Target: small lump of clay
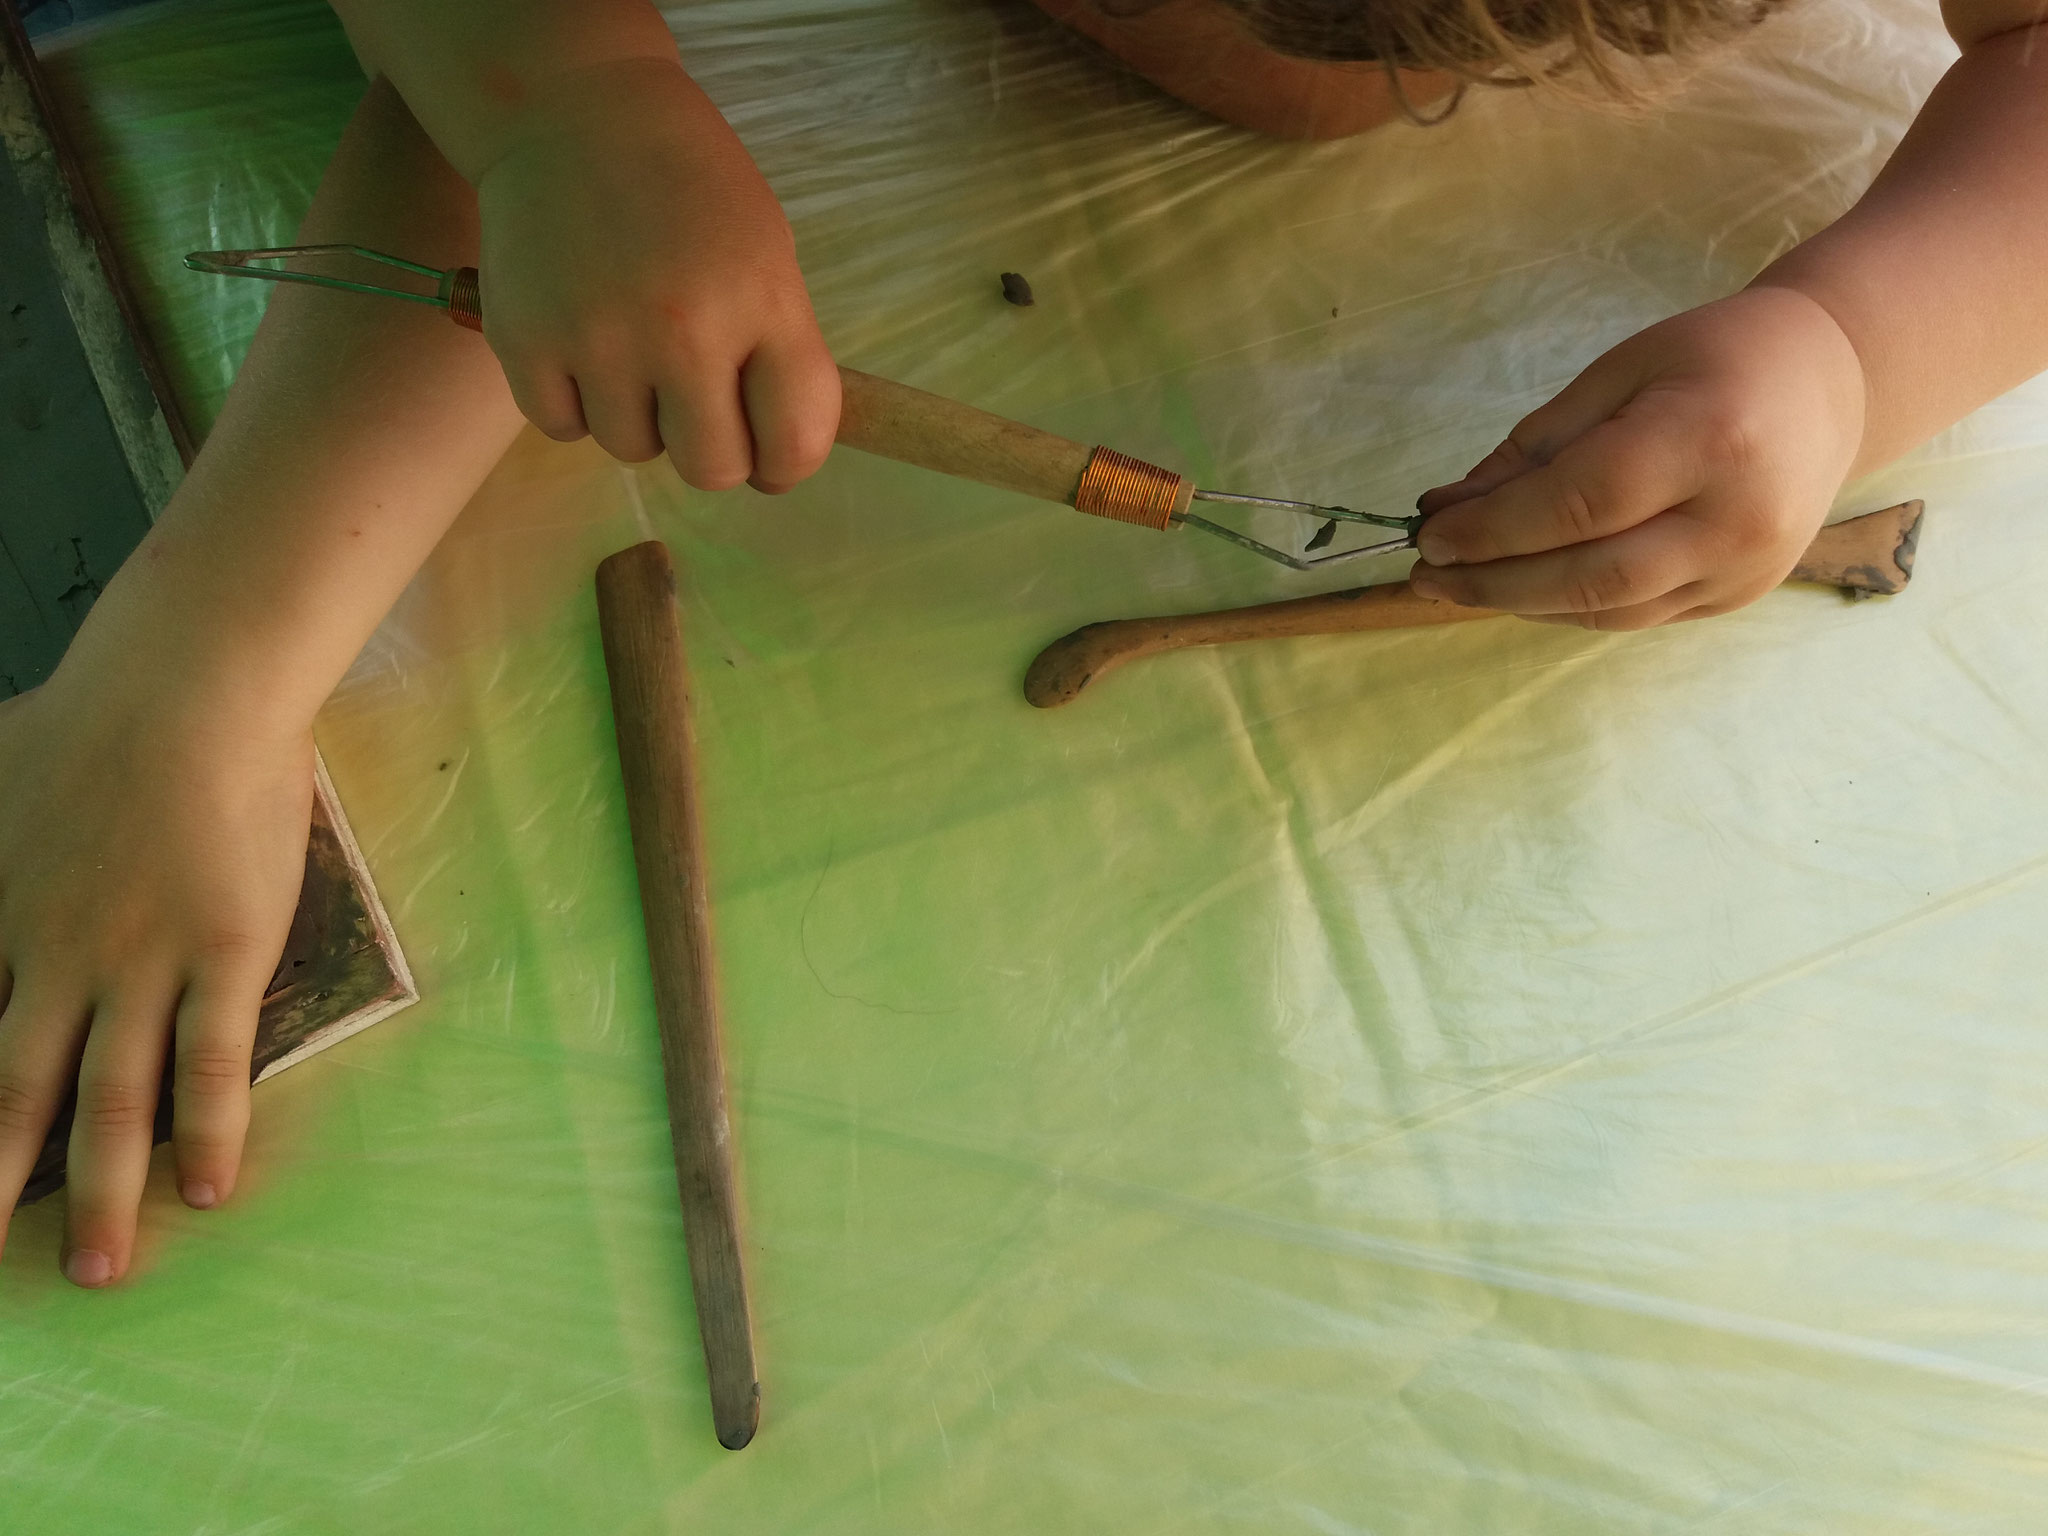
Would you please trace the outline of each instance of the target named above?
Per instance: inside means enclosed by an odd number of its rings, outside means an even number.
[[[1004,272],[999,275],[1004,299],[1014,305],[1027,307],[1033,305],[1035,301],[1030,284],[1019,272]]]

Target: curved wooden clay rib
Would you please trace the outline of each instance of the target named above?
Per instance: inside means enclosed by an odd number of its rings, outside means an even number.
[[[1024,683],[1025,699],[1040,709],[1069,703],[1097,678],[1133,660],[1173,649],[1257,640],[1454,623],[1502,617],[1497,611],[1457,606],[1416,596],[1403,581],[1242,608],[1095,623],[1070,633],[1043,649],[1028,669]],[[1915,500],[1823,528],[1787,580],[1831,585],[1857,597],[1901,592],[1910,579],[1924,503]]]

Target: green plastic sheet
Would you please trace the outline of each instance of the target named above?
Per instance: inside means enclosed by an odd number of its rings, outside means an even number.
[[[324,712],[319,737],[426,995],[421,1005],[260,1088],[243,1194],[215,1214],[180,1209],[159,1166],[137,1279],[88,1295],[57,1276],[58,1201],[24,1214],[0,1270],[0,1530],[29,1533],[507,1532],[2008,1533],[2039,1531],[2048,1458],[2048,1040],[2040,980],[2048,869],[2043,749],[2048,394],[2030,385],[1841,499],[1843,515],[1921,495],[1931,508],[1912,589],[1865,605],[1796,589],[1717,621],[1624,637],[1500,623],[1195,652],[1139,663],[1056,713],[1027,708],[1017,682],[1037,647],[1088,620],[1273,599],[1318,586],[1207,540],[1123,528],[843,451],[793,496],[712,495],[529,435],[469,508]],[[842,361],[1188,470],[1206,485],[1396,509],[1467,465],[1596,353],[1644,323],[1724,292],[1854,199],[1951,56],[1931,5],[1811,0],[1636,117],[1479,92],[1449,122],[1316,147],[1268,142],[1200,119],[1010,0],[723,0],[669,12],[687,56],[786,199],[826,333]],[[309,0],[176,0],[49,44],[120,238],[189,401],[217,405],[264,295],[177,271],[182,251],[287,238],[361,82],[336,28]],[[703,1388],[590,578],[598,558],[652,532],[677,553],[694,669],[766,1407],[752,1448],[716,1447]],[[1025,273],[1037,306],[1004,305],[999,272]]]

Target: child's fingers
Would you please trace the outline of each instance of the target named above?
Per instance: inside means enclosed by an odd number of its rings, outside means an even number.
[[[546,436],[558,442],[574,442],[590,434],[580,393],[574,378],[560,369],[520,366],[509,362],[504,364],[508,386],[521,413]]]
[[[743,410],[737,374],[726,372],[698,378],[674,378],[659,390],[658,421],[661,439],[680,476],[689,484],[704,491],[722,491],[743,484],[753,472],[753,445]]]
[[[1422,596],[1525,615],[1593,615],[1653,602],[1702,578],[1709,565],[1698,524],[1683,517],[1664,515],[1611,535],[1557,549],[1469,566],[1431,567],[1418,564],[1410,578],[1412,588]],[[1693,595],[1686,607],[1701,600]]]
[[[1535,466],[1526,448],[1511,436],[1491,451],[1458,481],[1435,487],[1423,493],[1416,503],[1416,510],[1432,518],[1448,508],[1480,497],[1505,482]]]
[[[79,1065],[76,1110],[67,1155],[68,1205],[62,1269],[72,1283],[91,1288],[111,1283],[125,1272],[132,1250],[138,1210],[148,1169],[163,1064],[165,1035],[174,1007],[172,996],[153,988],[108,1000],[96,1011]]]
[[[741,375],[742,395],[754,445],[753,486],[769,494],[784,492],[817,471],[834,445],[841,403],[839,374],[828,351],[814,331],[805,343],[786,347],[762,347],[749,361]]]
[[[1704,616],[1721,610],[1698,604],[1698,583],[1690,583],[1649,602],[1590,613],[1556,614],[1526,614],[1518,616],[1527,622],[1605,632],[1631,632]]]
[[[629,463],[645,463],[661,456],[664,444],[657,425],[657,401],[653,389],[629,383],[606,383],[589,376],[579,376],[577,386],[590,436],[613,458]]]
[[[190,1206],[203,1210],[225,1201],[234,1188],[249,1121],[251,1052],[267,974],[259,975],[254,967],[243,967],[240,974],[225,969],[202,974],[189,985],[179,1007],[173,1063],[173,1142],[181,1198]]]
[[[1513,478],[1483,496],[1450,507],[1428,519],[1417,542],[1424,559],[1433,566],[1474,564],[1539,553],[1610,536],[1638,525],[1698,494],[1707,481],[1707,467],[1686,425],[1666,413],[1650,412],[1604,420],[1567,445],[1548,463]]]
[[[35,988],[31,981],[11,986],[0,1016],[0,1247],[15,1203],[34,1166],[66,1090],[87,1011],[85,1005]]]
[[[1635,370],[1617,369],[1604,357],[1587,368],[1553,398],[1517,422],[1506,438],[1458,481],[1428,490],[1418,501],[1416,510],[1429,515],[1487,494],[1520,475],[1551,462],[1568,445],[1615,414],[1629,400],[1639,383]]]

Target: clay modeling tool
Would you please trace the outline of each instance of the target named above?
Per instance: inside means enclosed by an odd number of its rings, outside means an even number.
[[[1494,610],[1461,606],[1417,596],[1405,580],[1248,607],[1188,614],[1106,621],[1088,625],[1051,643],[1032,661],[1024,681],[1024,698],[1039,709],[1068,704],[1095,680],[1133,660],[1180,648],[1406,627],[1423,627],[1506,616]],[[1896,594],[1910,581],[1924,503],[1916,500],[1844,521],[1823,529],[1786,580],[1834,586],[1853,599]]]
[[[1413,547],[1422,514],[1384,515],[1335,506],[1199,489],[1184,476],[1100,446],[1091,447],[906,385],[841,367],[842,409],[837,441],[855,449],[1160,531],[1188,526],[1300,572]],[[316,285],[437,306],[466,328],[482,329],[481,299],[476,268],[437,269],[352,245],[312,245],[263,249],[193,252],[184,261],[192,271]],[[1193,504],[1281,510],[1314,520],[1320,526],[1296,555],[1193,512]],[[257,264],[310,260],[377,265],[418,278],[420,285],[408,290],[289,266]],[[1340,524],[1360,524],[1400,536],[1324,553]]]
[[[652,976],[677,1181],[715,1430],[720,1444],[736,1451],[750,1442],[759,1421],[759,1391],[738,1225],[738,1206],[722,1056],[720,1010],[686,663],[677,615],[674,569],[664,544],[651,540],[610,556],[598,566],[595,586]]]

